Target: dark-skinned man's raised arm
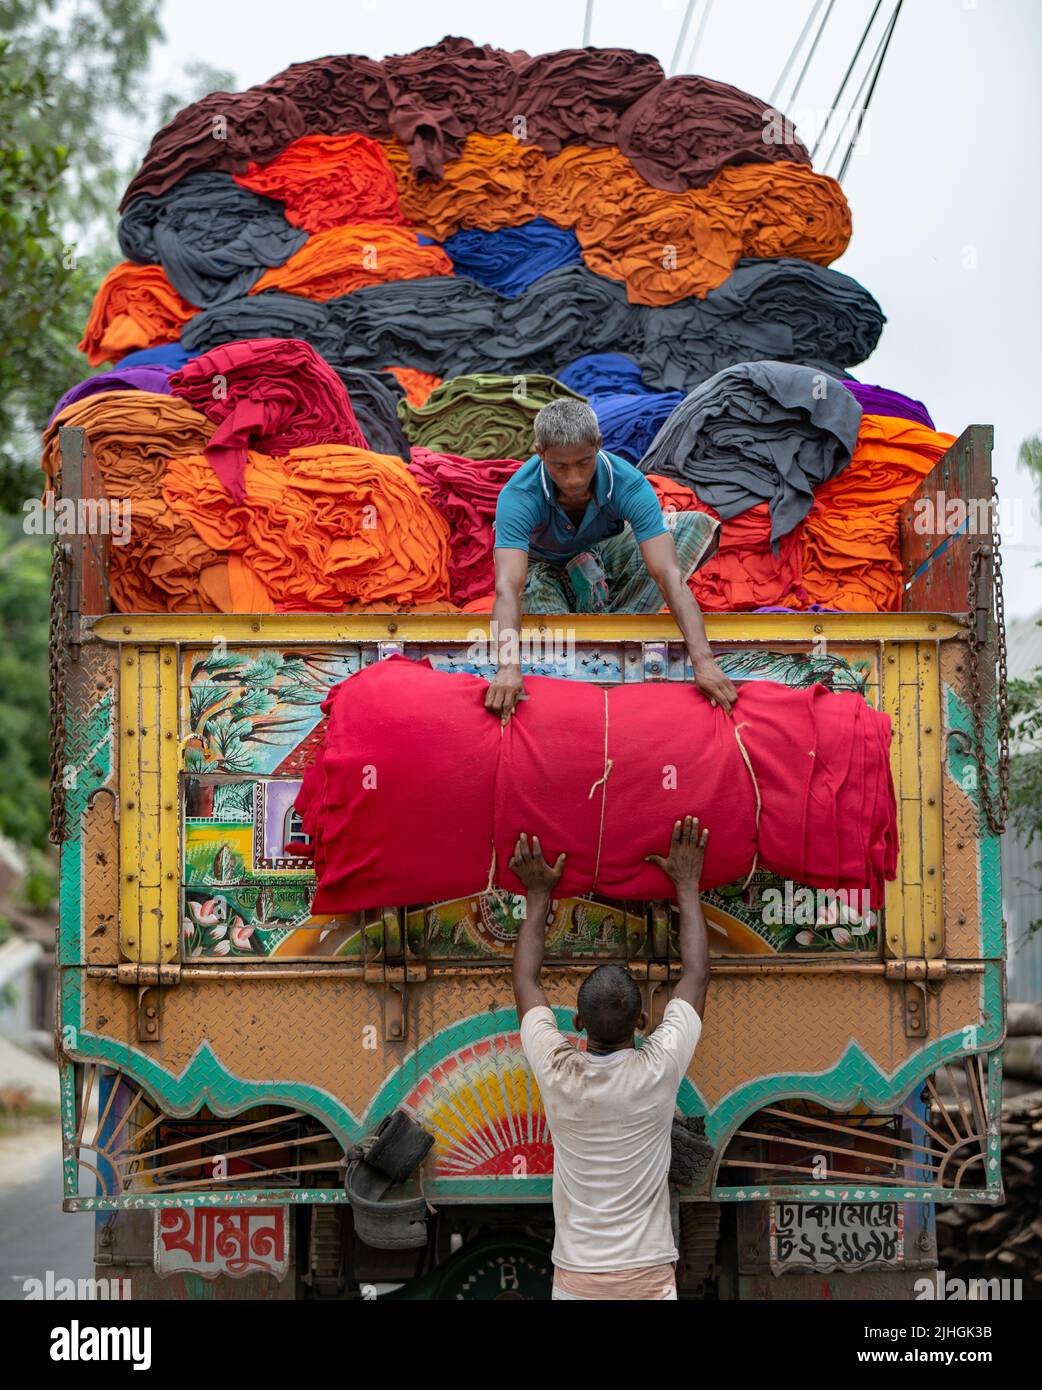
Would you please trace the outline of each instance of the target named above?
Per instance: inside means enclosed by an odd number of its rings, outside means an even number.
[[[658,500],[648,480],[628,462],[604,450],[595,413],[585,402],[557,399],[541,410],[534,421],[536,452],[501,491],[496,513],[495,596],[491,623],[498,667],[486,698],[486,708],[506,719],[525,695],[521,670],[520,632],[522,613],[658,612],[665,603],[684,637],[699,691],[729,714],[738,695],[734,686],[713,657],[700,610],[687,584],[692,572],[716,550],[718,523],[702,511],[676,513],[672,533],[666,526]]]

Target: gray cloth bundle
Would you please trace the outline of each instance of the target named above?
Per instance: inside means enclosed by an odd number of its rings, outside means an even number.
[[[856,444],[862,410],[852,393],[821,372],[805,366],[769,361],[744,363],[721,371],[690,393],[672,413],[640,462],[641,471],[673,477],[694,489],[701,500],[727,519],[767,500],[770,505],[772,546],[807,515],[813,503],[815,488],[844,470]]]
[[[128,206],[117,228],[120,247],[129,260],[146,264],[160,263],[171,283],[188,302],[201,307],[212,307],[246,293],[263,275],[265,268],[281,265],[307,241],[307,233],[287,222],[282,204],[240,187],[228,172],[202,171],[189,174],[164,193],[138,197]]]

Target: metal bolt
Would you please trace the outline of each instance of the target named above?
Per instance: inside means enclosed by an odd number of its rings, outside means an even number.
[[[924,729],[924,733],[928,734],[932,734],[933,730],[933,727],[928,725]]]
[[[935,875],[937,869],[933,866],[929,866],[927,871],[929,876]]]
[[[173,880],[174,876],[173,872],[167,872],[166,877],[167,880]]]
[[[251,630],[255,632],[260,632],[260,624],[256,622],[251,623]]]
[[[126,875],[126,880],[129,882],[133,882],[135,879],[135,874],[131,872]]]
[[[149,1022],[146,1026],[146,1031],[151,1034],[157,1033],[157,1024],[154,1022]]]
[[[390,634],[396,633],[398,629],[398,624],[395,622],[388,622],[387,629]]]
[[[128,737],[133,737],[136,731],[132,728],[128,728],[126,731]]]
[[[936,804],[936,797],[931,796],[927,798],[928,805],[932,806]]]
[[[146,1016],[150,1018],[156,1018],[156,1010],[154,1006],[149,1006],[146,1010]]]
[[[129,668],[133,666],[134,662],[132,657],[128,657],[126,660],[126,664]]]
[[[130,810],[134,809],[135,805],[134,801],[128,801],[126,809]]]
[[[122,630],[124,634],[131,634],[131,626],[124,626]]]
[[[928,623],[928,631],[937,631],[937,623]]]

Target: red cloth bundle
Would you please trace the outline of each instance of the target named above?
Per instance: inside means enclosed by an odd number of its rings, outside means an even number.
[[[437,453],[422,447],[414,447],[408,467],[419,483],[430,491],[433,504],[447,519],[451,528],[450,593],[453,604],[463,605],[490,592],[495,582],[493,558],[493,522],[500,490],[521,465],[519,459],[479,461],[450,454]]]
[[[333,136],[311,134],[293,142],[274,159],[264,164],[251,163],[245,174],[235,175],[236,182],[247,189],[284,203],[287,221],[314,234],[347,223],[374,222],[401,224],[406,220],[400,207],[394,173],[380,144],[358,133]]]
[[[762,503],[734,517],[722,520],[717,551],[689,578],[689,587],[703,612],[735,612],[775,606],[800,608],[810,601],[802,583],[803,524],[782,537],[776,555],[772,549],[769,504]],[[647,474],[667,518],[670,512],[699,510],[717,518],[715,510],[702,502],[694,491],[678,481],[661,475]]]
[[[676,818],[695,813],[710,830],[703,879],[706,889],[731,882],[758,864],[794,881],[821,888],[869,889],[873,904],[882,903],[882,882],[897,870],[896,807],[889,763],[890,720],[856,695],[756,681],[742,686],[733,721],[687,684],[632,684],[605,689],[582,682],[529,676],[525,700],[504,727],[483,706],[488,683],[476,676],[439,672],[400,656],[369,667],[333,689],[322,706],[328,717],[324,747],[307,771],[296,805],[315,847],[316,914],[453,898],[478,892],[490,881],[512,892],[524,891],[507,866],[519,832],[537,834],[550,861],[563,851],[568,857],[558,891],[562,896],[594,890],[617,898],[660,899],[674,896],[671,881],[644,857],[665,851]]]
[[[257,338],[219,346],[193,359],[169,377],[171,394],[183,398],[219,426],[205,449],[208,461],[231,496],[240,503],[245,497],[243,477],[249,448],[275,456],[287,455],[294,448],[333,443],[368,449],[344,385],[328,363],[308,344],[294,339]]]

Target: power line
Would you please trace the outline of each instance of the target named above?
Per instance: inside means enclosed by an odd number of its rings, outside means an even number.
[[[859,112],[856,128],[852,136],[844,159],[837,176],[837,181],[841,182],[846,172],[860,136],[863,117],[867,115],[875,89],[904,0],[898,0],[886,34],[881,53],[865,102],[863,110]]]
[[[706,0],[698,28],[689,53],[685,70],[690,73],[694,71],[694,61],[701,44],[708,18],[712,8],[713,0]]]
[[[782,89],[797,55],[803,43],[824,0],[815,0],[811,11],[803,27],[776,83],[769,100],[772,107],[776,105],[777,97]]]
[[[594,0],[586,0],[585,14],[582,43],[584,47],[588,46],[590,42],[594,4]]]
[[[829,119],[823,127],[811,152],[812,163],[817,155],[819,147],[827,132],[832,116],[838,108],[844,91],[881,7],[882,0],[876,0],[874,7],[862,33],[861,37],[831,105]]]
[[[695,0],[688,0],[687,6],[668,72],[668,76],[674,75],[677,69],[695,7]]]
[[[812,61],[833,9],[835,0],[829,0],[828,7],[817,31],[796,83],[786,105],[786,112],[791,110]]]

